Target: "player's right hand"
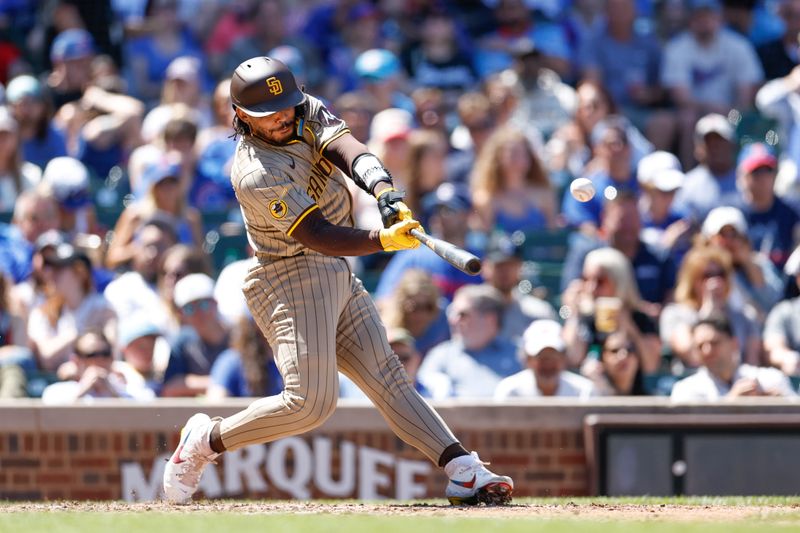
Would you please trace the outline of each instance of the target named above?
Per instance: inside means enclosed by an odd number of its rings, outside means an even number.
[[[407,220],[402,220],[387,228],[381,229],[379,234],[381,245],[384,251],[395,251],[407,249],[413,249],[419,247],[420,243],[410,232],[413,229],[421,228],[420,222],[412,219]]]

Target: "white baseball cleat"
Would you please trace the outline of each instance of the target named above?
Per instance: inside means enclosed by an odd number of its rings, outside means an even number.
[[[470,455],[461,456],[451,460],[444,468],[449,480],[446,490],[446,496],[452,505],[477,505],[481,503],[488,505],[504,505],[511,502],[513,489],[513,481],[510,477],[497,475],[490,471],[484,466],[490,463],[485,463],[480,460],[477,453],[473,451]]]
[[[166,499],[171,502],[181,504],[188,503],[193,495],[197,490],[203,470],[207,464],[212,463],[219,454],[212,451],[210,447],[209,438],[213,423],[208,415],[201,413],[192,416],[181,430],[179,445],[166,464],[163,477],[163,488]]]

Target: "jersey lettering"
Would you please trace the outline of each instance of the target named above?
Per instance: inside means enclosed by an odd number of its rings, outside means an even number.
[[[312,168],[311,175],[309,179],[309,184],[307,190],[307,194],[316,202],[318,202],[327,185],[330,176],[334,169],[334,167],[326,159],[319,159]]]

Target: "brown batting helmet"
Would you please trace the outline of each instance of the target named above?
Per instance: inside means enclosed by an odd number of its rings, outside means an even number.
[[[240,64],[233,73],[230,88],[230,93],[233,105],[249,115],[256,117],[263,117],[285,109],[299,105],[305,102],[306,96],[298,87],[294,76],[287,66],[279,60],[264,56],[249,59]]]

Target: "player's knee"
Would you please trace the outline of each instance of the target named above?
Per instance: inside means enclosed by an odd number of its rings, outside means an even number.
[[[301,420],[306,430],[315,428],[322,424],[332,415],[336,408],[336,396],[326,395],[316,395],[312,397],[308,395],[301,395],[288,391],[284,391],[283,396],[287,406],[297,420]]]

